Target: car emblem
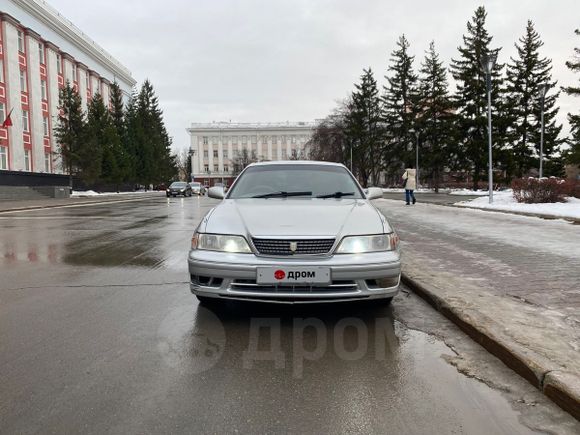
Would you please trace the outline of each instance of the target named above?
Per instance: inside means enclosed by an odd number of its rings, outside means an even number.
[[[297,242],[290,242],[289,248],[292,253],[295,253],[298,247],[298,246]]]

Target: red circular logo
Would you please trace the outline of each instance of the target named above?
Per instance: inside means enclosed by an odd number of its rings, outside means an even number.
[[[276,270],[274,273],[274,275],[275,279],[280,280],[284,279],[286,274],[285,273],[283,270]]]

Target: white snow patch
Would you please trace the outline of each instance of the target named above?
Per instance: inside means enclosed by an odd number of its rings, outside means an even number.
[[[567,202],[561,203],[539,203],[535,204],[517,203],[511,190],[494,192],[494,200],[493,204],[489,204],[489,200],[488,196],[477,198],[470,201],[462,201],[455,204],[459,206],[504,211],[511,211],[540,214],[548,216],[563,218],[573,218],[580,219],[580,199],[568,197]]]
[[[106,196],[129,195],[137,195],[141,194],[150,193],[154,191],[148,191],[120,192],[109,192],[99,193],[92,190],[86,191],[74,191],[71,195],[72,198],[79,197],[102,197]]]
[[[452,190],[448,193],[451,195],[464,196],[486,196],[488,195],[488,191],[482,190],[460,189],[456,190]]]

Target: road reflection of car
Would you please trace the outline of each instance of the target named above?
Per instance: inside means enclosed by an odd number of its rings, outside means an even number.
[[[240,175],[225,195],[222,187],[211,187],[207,193],[213,198],[226,198],[206,214],[194,233],[188,260],[192,291],[201,302],[229,299],[295,303],[366,300],[389,303],[398,291],[401,268],[398,236],[385,217],[368,200],[382,197],[382,190],[377,188],[362,189],[350,172],[340,163],[305,162],[266,162],[249,165]]]
[[[205,195],[206,190],[204,186],[199,182],[190,182],[189,184],[192,190],[192,193],[198,195],[202,196]]]
[[[166,190],[166,196],[169,197],[171,196],[174,197],[181,195],[185,196],[192,196],[192,190],[190,185],[186,182],[173,182]]]

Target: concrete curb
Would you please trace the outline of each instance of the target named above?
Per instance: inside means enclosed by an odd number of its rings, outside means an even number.
[[[103,199],[91,201],[85,201],[68,204],[50,204],[38,206],[21,207],[4,209],[0,209],[0,213],[5,213],[37,210],[41,209],[62,208],[67,208],[83,206],[88,205],[94,205],[111,203],[120,202],[131,202],[140,201],[148,199],[154,198],[162,195],[156,195],[152,194],[150,195],[143,195],[143,197],[135,198],[119,198],[111,199],[107,200]]]
[[[475,341],[513,370],[541,391],[555,403],[580,421],[580,375],[564,371],[561,367],[534,352],[503,336],[500,324],[490,324],[489,319],[482,314],[474,310],[469,311],[460,309],[451,302],[444,299],[429,289],[429,285],[419,282],[404,272],[401,281],[454,323]]]
[[[463,206],[452,204],[440,204],[449,207],[463,209],[478,210],[482,211],[500,213],[516,215],[541,218],[548,220],[565,220],[571,222],[575,224],[580,224],[580,219],[572,217],[563,217],[546,214],[527,212],[513,211],[492,209],[482,208],[467,206]]]

